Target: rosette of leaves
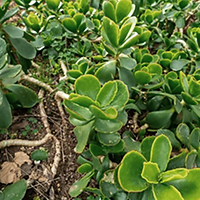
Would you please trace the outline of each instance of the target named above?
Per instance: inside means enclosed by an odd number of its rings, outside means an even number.
[[[103,133],[113,133],[121,129],[122,126],[126,123],[127,119],[127,115],[124,111],[124,107],[128,100],[129,94],[126,86],[123,82],[118,80],[114,81],[110,81],[106,83],[101,87],[99,80],[95,76],[91,75],[81,75],[75,82],[75,93],[70,95],[69,100],[64,100],[64,104],[67,110],[70,115],[69,119],[72,124],[76,126],[74,131],[78,140],[78,143],[76,147],[76,152],[81,153],[87,143],[89,137],[92,130]]]
[[[4,37],[6,42],[7,42],[9,50],[8,51],[10,57],[13,58],[13,53],[14,55],[14,59],[16,55],[18,60],[14,62],[16,62],[20,61],[22,65],[24,71],[31,66],[31,64],[30,60],[34,58],[36,56],[36,52],[35,48],[27,41],[33,40],[31,41],[35,40],[35,38],[31,36],[31,35],[24,31],[20,28],[15,26],[10,23],[5,22],[12,17],[17,13],[19,9],[17,7],[11,8],[13,9],[8,10],[8,7],[11,1],[10,0],[8,1],[3,1],[1,6],[0,9],[0,22],[1,26],[0,27],[1,37]]]
[[[134,13],[135,5],[129,0],[121,0],[119,1],[105,1],[103,4],[103,9],[104,13],[103,22],[102,36],[104,37],[105,41],[104,45],[107,51],[112,55],[118,55],[125,49],[127,49],[138,43],[141,37],[144,42],[149,40],[149,38],[151,34],[150,31],[146,31],[142,32],[140,28],[140,33],[138,34],[139,31],[134,31],[135,26],[137,22],[137,18],[136,17],[132,17],[130,16]]]
[[[81,13],[77,13],[73,15],[73,17],[64,18],[62,22],[63,25],[68,32],[69,34],[74,35],[80,35],[84,34],[87,29],[87,23],[85,15]]]
[[[191,61],[187,60],[187,56],[186,53],[177,49],[173,49],[169,51],[159,50],[158,49],[157,55],[160,57],[159,62],[162,67],[169,69],[169,68],[174,71],[178,71],[183,70],[184,66],[186,68],[188,63]]]
[[[63,2],[64,4],[64,8],[63,6],[65,14],[68,14],[72,16],[71,14],[73,14],[71,13],[75,14],[75,12],[79,12],[85,14],[88,12],[90,7],[89,2],[88,0],[78,0],[74,2],[68,1],[70,2]]]
[[[7,59],[8,55],[6,53],[6,43],[1,37],[0,39],[0,129],[7,128],[11,125],[12,121],[12,116],[11,109],[13,106],[16,107],[20,107],[29,108],[33,106],[37,103],[38,99],[37,96],[34,91],[24,86],[17,84],[15,84],[21,75],[22,69],[21,65],[16,65],[12,66],[7,64]]]
[[[200,137],[200,129],[197,127],[193,128],[191,132],[191,130],[188,125],[184,123],[180,123],[177,127],[175,131],[175,133],[170,130],[166,129],[160,129],[155,135],[159,135],[163,134],[167,136],[171,143],[173,147],[182,152],[178,155],[171,158],[168,165],[168,169],[174,169],[180,167],[186,167],[187,169],[191,169],[195,166],[200,166],[200,159],[199,155],[200,151],[199,143]],[[182,149],[180,148],[185,147],[185,149],[180,150]]]
[[[83,58],[85,57],[81,58],[76,62],[76,63],[72,65],[72,69],[67,71],[67,76],[69,80],[73,82],[79,77],[84,74],[92,74],[94,70],[94,67],[89,67],[89,60],[88,62],[87,58]]]
[[[43,15],[41,15],[40,19],[35,13],[31,12],[28,16],[23,18],[24,21],[26,25],[27,26],[34,30],[34,31],[39,32],[42,27],[43,23]]]
[[[142,199],[147,196],[151,199],[162,200],[171,198],[183,200],[199,200],[199,188],[200,168],[192,169],[178,168],[166,171],[169,161],[172,148],[171,144],[168,138],[162,134],[157,137],[148,137],[143,140],[141,144],[141,152],[134,151],[134,150],[127,153],[122,160],[118,168],[116,168],[117,178],[117,184],[120,188],[129,193],[133,193],[137,192],[142,193],[138,200]]]
[[[156,11],[148,9],[141,15],[141,16],[140,18],[146,23],[150,25],[151,25],[155,24],[158,20],[159,17],[162,13],[162,11],[157,11],[156,9]]]

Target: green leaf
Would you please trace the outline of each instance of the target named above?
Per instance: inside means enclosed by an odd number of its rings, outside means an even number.
[[[189,170],[189,172],[187,176],[183,179],[178,180],[170,182],[170,184],[176,187],[183,197],[184,200],[199,200],[200,194],[199,195],[200,181],[200,169],[198,168],[194,169]]]
[[[74,130],[74,132],[77,138],[77,142],[78,141],[76,146],[75,148],[75,152],[78,153],[82,153],[86,145],[91,131],[94,121],[91,121],[91,122],[85,125],[81,126],[77,126]]]
[[[184,90],[184,91],[188,93],[189,89],[189,86],[187,78],[185,74],[181,71],[180,72],[180,79],[182,87]]]
[[[191,78],[189,82],[189,93],[192,97],[196,97],[200,95],[200,84],[192,78]]]
[[[64,104],[66,108],[66,109],[72,117],[73,117],[79,120],[90,120],[92,117],[93,116],[90,110],[86,107],[80,106],[80,105],[73,102],[70,100],[66,99],[64,100]]]
[[[118,41],[119,29],[118,25],[116,25],[113,21],[106,17],[104,17],[103,20],[103,26],[106,34],[110,42],[114,47],[118,47]]]
[[[160,183],[164,183],[172,181],[181,179],[185,178],[188,174],[189,170],[188,172],[188,169],[182,168],[176,168],[178,169],[169,170],[165,172],[163,172],[159,175],[159,179]]]
[[[119,44],[122,45],[125,40],[129,38],[129,37],[132,33],[134,29],[137,22],[137,18],[135,17],[131,17],[129,18],[125,21],[120,29]]]
[[[22,69],[21,65],[15,65],[15,66],[4,68],[0,73],[0,79],[3,79],[1,80],[8,78],[12,78],[16,77],[20,73]]]
[[[38,101],[38,98],[36,93],[32,90],[27,87],[21,85],[15,84],[8,84],[10,85],[5,85],[5,88],[9,90],[11,92],[17,97],[17,101],[19,101],[22,107],[26,108],[30,108],[34,106]]]
[[[139,141],[135,141],[132,136],[132,133],[128,131],[127,131],[123,133],[123,140],[125,145],[124,148],[125,152],[129,152],[130,151],[135,150],[139,152],[140,152],[140,143]]]
[[[93,169],[92,165],[88,163],[86,163],[82,164],[82,165],[78,167],[77,172],[81,174],[88,173],[92,171]]]
[[[98,132],[97,134],[99,142],[104,145],[109,146],[113,146],[119,143],[121,138],[120,134],[118,132],[110,133],[102,133]]]
[[[200,135],[200,128],[194,128],[189,137],[189,141],[192,146],[198,151],[199,147]]]
[[[77,28],[78,30],[77,24],[75,20],[71,18],[65,18],[62,23],[63,23],[64,27],[68,30],[74,33],[77,33]]]
[[[143,156],[148,160],[146,161],[150,161],[150,158],[152,145],[156,137],[154,136],[147,136],[149,137],[145,137],[142,141],[140,147],[141,145],[141,152]]]
[[[5,129],[9,127],[11,125],[12,121],[12,117],[11,108],[8,101],[5,96],[6,95],[3,95],[2,104],[0,106],[0,127],[1,129]]]
[[[185,200],[182,196],[180,192],[174,187],[170,185],[158,184],[157,185],[153,185],[152,188],[153,195],[156,200],[167,200],[172,199],[181,200]]]
[[[178,71],[183,69],[183,67],[187,65],[190,61],[185,59],[180,59],[178,60],[173,60],[170,65],[170,68],[175,71]]]
[[[17,7],[13,7],[15,8],[12,8],[7,12],[6,13],[1,19],[1,21],[0,19],[1,23],[3,23],[10,18],[16,14],[19,10],[19,8]]]
[[[114,132],[118,131],[123,125],[124,124],[120,121],[116,119],[110,120],[104,120],[97,118],[95,121],[95,122],[94,126],[96,131],[104,133],[113,132]]]
[[[117,83],[117,92],[115,96],[110,105],[117,109],[117,110],[124,107],[128,101],[129,97],[129,94],[127,86],[121,81],[119,80],[114,81]]]
[[[91,105],[89,108],[90,110],[93,114],[94,115],[98,118],[105,120],[109,120],[114,119],[116,118],[118,113],[116,109],[114,107],[110,107],[105,110],[103,110],[100,108],[94,105]]]
[[[9,24],[2,29],[12,38],[22,38],[24,34],[24,31],[21,29],[17,27],[13,26]]]
[[[185,103],[191,105],[198,105],[198,102],[189,94],[185,92],[181,92],[181,95]]]
[[[150,159],[151,162],[157,163],[159,168],[161,172],[166,170],[168,162],[169,162],[170,154],[172,150],[172,147],[170,142],[168,138],[164,135],[159,135],[154,141],[152,145]]]
[[[118,24],[121,20],[122,20],[127,16],[128,16],[132,9],[132,1],[130,0],[121,0],[117,3],[116,10],[116,15]],[[134,10],[133,8],[133,10],[132,13]],[[135,9],[135,6],[134,7]]]
[[[144,162],[143,164],[143,168],[141,176],[149,183],[152,184],[158,184],[158,176],[160,172],[159,167],[158,169],[158,164],[156,163],[148,162]]]
[[[176,21],[176,26],[179,28],[184,28],[185,24],[185,19],[181,16],[179,16]]]
[[[36,51],[34,47],[23,38],[9,38],[12,44],[17,51],[17,53],[18,53],[23,57],[27,59],[31,59],[35,58],[36,55]]]
[[[47,5],[49,9],[51,9],[55,11],[57,10],[60,3],[60,0],[46,0]]]
[[[123,152],[124,147],[124,143],[123,140],[120,140],[120,142],[113,146],[103,146],[104,151],[107,153],[118,153]]]
[[[143,168],[143,164],[146,160],[139,152],[135,151],[131,151],[127,153],[122,160],[118,171],[118,178],[120,186],[126,191],[129,192],[140,192],[148,188],[149,186],[149,185],[141,176],[141,175]]]
[[[145,42],[149,42],[148,41],[151,35],[151,32],[149,31],[145,31],[140,35],[139,40],[139,42],[140,44]]]
[[[69,193],[71,197],[76,197],[80,194],[81,194],[84,189],[85,189],[91,178],[94,174],[94,172],[90,172],[88,173],[82,178],[74,183],[70,188]]]
[[[137,43],[139,38],[139,34],[135,32],[133,32],[130,37],[126,40],[125,41],[119,48],[121,50],[129,48],[133,46]]]
[[[40,150],[34,150],[31,154],[31,159],[36,161],[47,160],[48,156],[48,152],[44,150],[38,149]]]
[[[137,83],[141,84],[142,85],[146,84],[150,82],[152,78],[151,74],[148,74],[150,73],[143,71],[139,70],[137,71],[136,71],[134,75]]]
[[[16,182],[6,187],[3,191],[4,199],[2,200],[22,200],[25,194],[27,189],[27,185],[25,180],[23,179],[21,180]]]
[[[125,68],[129,70],[132,70],[136,65],[137,64],[135,59],[133,59],[127,56],[123,56],[123,55],[119,57],[120,65]]]
[[[79,96],[70,98],[70,102],[71,101],[81,106],[85,107],[89,107],[91,105],[96,105],[96,103],[90,98],[86,96],[80,95]]]
[[[149,71],[147,71],[151,74],[160,75],[162,74],[162,68],[159,64],[155,63],[152,63],[147,66],[147,67]]]
[[[193,40],[189,39],[188,38],[187,43],[191,49],[193,51],[197,53],[198,53],[198,48],[196,44]]]
[[[82,75],[84,76],[80,76],[75,82],[75,90],[78,94],[87,96],[91,98],[91,99],[95,101],[96,99],[97,94],[98,94],[101,87],[100,84],[99,80],[94,76],[92,75]]]
[[[197,164],[195,162],[198,155],[196,150],[193,150],[189,152],[186,156],[185,161],[185,165],[187,169],[191,169],[195,167],[194,166]]]
[[[108,81],[113,80],[116,73],[116,61],[110,61],[108,62],[107,62],[102,66],[98,69],[97,70],[95,73],[95,75],[99,80],[101,84],[103,84],[107,82]]]
[[[154,111],[147,114],[146,119],[146,123],[149,124],[150,127],[155,128],[157,129],[166,127],[170,122],[171,120],[171,118],[174,112],[174,108],[170,108],[172,109],[166,110]]]
[[[5,39],[4,41],[1,37],[0,39],[0,57],[1,59],[2,55],[3,57],[6,52],[6,44]]]
[[[115,22],[116,22],[116,18],[115,11],[114,7],[112,3],[108,1],[104,1],[102,6],[104,13],[105,16],[109,18]]]
[[[176,135],[177,137],[184,145],[189,146],[189,138],[190,130],[188,126],[186,124],[182,123],[180,124],[179,124],[176,130]]]
[[[113,100],[117,92],[117,83],[113,81],[108,81],[110,82],[106,82],[100,90],[97,96],[97,99],[96,99],[100,104],[101,107],[109,105]]]

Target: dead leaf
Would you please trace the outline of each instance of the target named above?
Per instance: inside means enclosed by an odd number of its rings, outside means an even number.
[[[29,165],[33,162],[29,159],[29,156],[25,153],[21,151],[22,152],[16,152],[15,155],[14,162],[20,166],[24,164],[24,163],[28,163]]]
[[[21,172],[20,168],[13,162],[5,162],[1,165],[2,169],[0,171],[0,182],[4,184],[14,183],[15,182],[19,180],[20,180]]]

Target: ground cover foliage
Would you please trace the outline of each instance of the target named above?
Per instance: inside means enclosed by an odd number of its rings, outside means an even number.
[[[62,99],[62,104],[69,115],[69,121],[74,127],[73,131],[77,139],[75,151],[79,155],[77,161],[81,166],[76,170],[84,176],[70,187],[69,194],[76,200],[81,199],[77,197],[85,190],[88,195],[87,200],[163,200],[171,198],[183,200],[200,200],[200,149],[199,145],[200,135],[200,27],[200,2],[187,0],[168,0],[162,1],[146,0],[142,1],[138,0],[78,0],[74,1],[46,0],[15,0],[16,6],[9,10],[10,0],[5,0],[1,2],[0,15],[0,130],[8,129],[12,122],[12,109],[21,107],[28,108],[42,101],[33,90],[18,83],[19,80],[27,80],[45,89],[49,92]],[[40,75],[30,74],[34,64],[32,60],[38,56],[50,63],[51,71],[46,73],[56,76],[63,70],[64,75],[56,86]],[[8,186],[0,192],[0,199],[5,200],[11,199],[22,200],[29,184],[23,179]],[[32,157],[33,160],[45,160],[47,155],[46,151],[36,151]],[[54,174],[59,161],[59,144],[56,150]],[[8,21],[20,11],[21,19],[14,23]],[[55,137],[49,132],[47,124],[47,136],[53,138],[58,143]],[[0,145],[3,149],[10,141],[4,141]],[[95,180],[94,188],[89,184],[91,180]]]

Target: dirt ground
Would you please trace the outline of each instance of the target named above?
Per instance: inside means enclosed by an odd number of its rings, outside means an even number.
[[[39,164],[32,161],[31,166],[26,163],[21,166],[22,174],[20,178],[25,178],[27,181],[29,177],[34,171],[34,176],[35,180],[28,189],[24,200],[49,200],[53,199],[58,200],[69,200],[74,199],[69,196],[68,192],[70,187],[76,180],[80,178],[80,175],[76,172],[78,165],[76,161],[78,155],[74,152],[74,148],[76,144],[76,140],[72,130],[73,130],[72,124],[68,123],[64,126],[62,125],[62,121],[55,101],[49,96],[45,96],[44,100],[45,108],[48,117],[48,121],[52,132],[60,142],[61,146],[61,160],[57,172],[57,174],[52,181],[50,176],[45,175],[44,171],[49,169],[52,165],[54,157],[55,151],[55,145],[53,141],[49,141],[44,145],[40,146],[48,151],[48,159],[45,161],[41,161]],[[6,133],[1,132],[0,137],[0,141],[7,139],[17,139],[40,140],[45,136],[46,132],[40,117],[39,107],[37,105],[31,109],[27,109],[19,110],[13,113],[13,123]],[[31,153],[36,149],[38,149],[41,147],[28,147],[23,146],[19,147],[11,147],[0,150],[1,157],[0,158],[0,166],[6,161],[13,162],[14,158],[16,152],[24,152],[30,157]],[[4,188],[7,185],[0,184],[0,189]],[[86,195],[82,195],[81,199],[85,199],[84,196]],[[67,113],[66,115],[66,121],[67,119]],[[50,182],[50,185],[47,183]]]

